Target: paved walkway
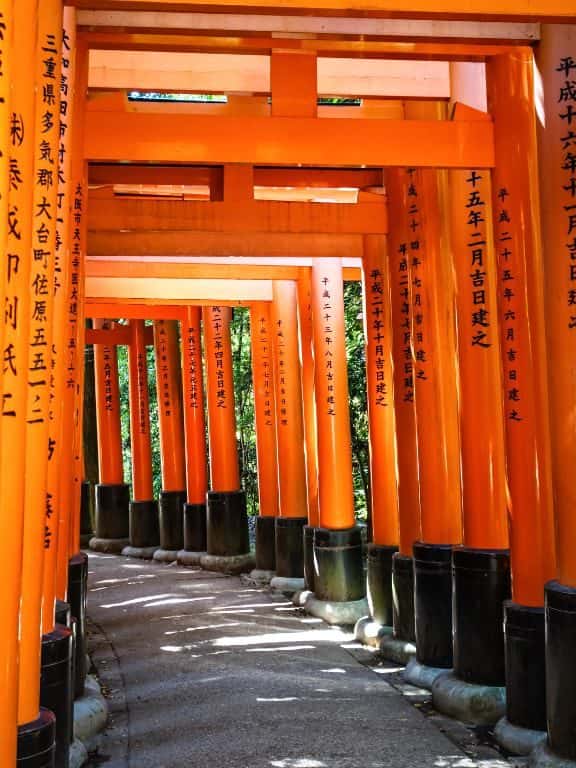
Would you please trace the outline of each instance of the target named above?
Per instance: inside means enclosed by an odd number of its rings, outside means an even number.
[[[489,763],[470,761],[437,727],[385,680],[394,668],[380,667],[379,674],[359,662],[351,635],[306,616],[283,598],[243,584],[237,577],[224,577],[197,570],[95,554],[90,556],[89,617],[93,623],[92,642],[95,662],[111,704],[111,723],[94,764],[112,768],[393,768],[466,768]]]

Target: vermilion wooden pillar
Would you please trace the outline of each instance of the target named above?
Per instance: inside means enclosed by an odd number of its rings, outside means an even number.
[[[393,626],[392,559],[398,548],[399,529],[398,518],[396,427],[394,408],[393,351],[390,277],[386,240],[384,236],[366,235],[363,240],[362,276],[364,328],[366,351],[366,369],[370,457],[372,541],[368,549],[367,594],[372,617],[382,625]]]
[[[211,489],[207,496],[207,557],[202,559],[202,567],[218,569],[220,562],[226,567],[250,568],[252,564],[249,554],[249,542],[245,493],[241,490],[237,449],[233,368],[230,327],[232,312],[230,308],[221,306],[212,306],[203,308],[203,320],[207,381],[208,423]]]
[[[150,410],[148,387],[148,375],[146,333],[146,327],[143,320],[130,320],[130,343],[128,347],[130,427],[133,498],[130,503],[130,546],[122,552],[131,556],[151,557],[159,544],[159,530],[158,507],[153,495],[152,457],[150,427]]]
[[[0,708],[0,755],[9,767],[16,764],[17,745],[19,655],[18,647],[20,591],[24,521],[24,512],[11,515],[6,514],[16,502],[18,510],[23,510],[25,482],[25,453],[29,300],[30,255],[31,251],[34,139],[35,47],[37,27],[37,0],[25,0],[12,10],[12,4],[2,3],[0,10],[7,25],[2,41],[2,114],[9,126],[4,104],[17,118],[10,127],[9,144],[2,145],[2,156],[9,159],[20,172],[8,194],[8,233],[6,255],[2,267],[3,271],[4,311],[2,315],[3,357],[2,394],[2,420],[0,450],[0,497],[3,513],[0,517],[2,535],[7,547],[6,577],[0,587],[0,599],[3,606],[3,629],[0,642],[0,687],[3,692]],[[9,61],[22,61],[17,76],[10,77]],[[54,721],[51,715],[45,724],[49,731],[54,728]]]
[[[259,499],[259,515],[256,521],[256,567],[258,571],[273,573],[276,568],[275,545],[275,533],[276,519],[279,513],[277,440],[276,425],[276,403],[274,377],[273,329],[271,321],[269,303],[259,302],[252,305],[250,319],[255,418]]]
[[[576,563],[573,544],[576,539],[574,520],[574,489],[570,479],[576,447],[569,414],[573,411],[576,283],[576,170],[573,160],[576,155],[576,94],[573,87],[576,76],[576,26],[543,25],[541,41],[536,53],[537,82],[532,83],[529,59],[520,55],[497,61],[490,74],[500,82],[512,74],[528,87],[527,100],[522,106],[520,125],[505,123],[512,136],[524,139],[513,157],[516,170],[521,148],[529,139],[532,163],[522,168],[523,175],[508,186],[508,202],[523,192],[523,217],[539,183],[542,221],[542,255],[527,220],[529,239],[525,251],[518,254],[530,268],[525,277],[532,311],[530,340],[534,343],[525,358],[525,371],[532,365],[532,377],[523,379],[522,391],[529,399],[522,402],[524,423],[511,425],[535,435],[533,451],[525,447],[526,467],[546,459],[546,415],[550,417],[552,505],[546,475],[541,485],[536,485],[539,474],[524,491],[522,517],[527,522],[522,540],[512,533],[513,602],[525,605],[524,614],[542,604],[542,586],[545,586],[545,664],[542,655],[542,622],[538,614],[538,649],[532,655],[538,668],[530,667],[532,680],[539,683],[539,708],[531,707],[522,695],[534,690],[532,681],[521,680],[522,688],[513,700],[520,726],[543,729],[547,720],[548,744],[539,759],[576,760],[576,740],[573,727],[575,712],[572,691],[576,681],[576,667],[573,656],[576,602]],[[535,127],[538,135],[540,164],[537,170],[533,140]],[[548,385],[549,414],[541,407]],[[543,340],[542,294],[547,335]],[[542,708],[544,689],[546,697],[546,722]],[[517,94],[512,108],[518,109],[521,92]],[[528,191],[519,186],[527,181],[531,182]],[[536,121],[533,116],[532,97],[536,108]],[[541,381],[547,370],[547,382]]]
[[[305,451],[301,376],[298,341],[297,286],[296,281],[274,281],[271,317],[273,328],[274,361],[275,373],[274,379],[276,399],[276,425],[278,452],[279,517],[276,522],[276,571],[279,578],[303,578],[303,528],[308,520]]]
[[[204,391],[202,353],[202,337],[201,324],[202,312],[200,307],[187,307],[185,318],[181,323],[183,400],[185,432],[186,458],[187,502],[184,508],[184,551],[179,558],[182,563],[197,564],[199,553],[206,552],[206,504],[207,482],[206,449],[206,430],[204,404]]]
[[[394,606],[393,627],[394,634],[398,639],[414,641],[414,589],[413,546],[421,537],[420,493],[414,386],[414,367],[412,333],[413,322],[412,281],[412,266],[416,242],[409,227],[408,210],[408,192],[413,193],[409,176],[404,169],[391,168],[386,170],[385,182],[388,195],[389,229],[388,241],[391,294],[394,370],[394,408],[396,424],[398,500],[399,512],[399,552],[394,556],[393,567]]]
[[[99,468],[99,483],[96,487],[96,527],[95,538],[89,543],[92,549],[120,552],[129,544],[129,487],[124,481],[120,409],[117,348],[113,345],[94,344],[95,375],[95,391],[97,422]],[[95,329],[109,329],[115,327],[113,322],[94,319],[93,325]]]
[[[300,348],[305,444],[307,480],[308,523],[304,528],[304,570],[305,588],[314,591],[314,557],[313,548],[314,530],[319,524],[318,487],[318,459],[316,410],[314,388],[314,351],[310,272],[308,271],[298,281],[298,314],[300,338]]]
[[[345,336],[342,265],[338,258],[313,259],[312,276],[312,306],[314,326],[315,388],[318,433],[318,459],[320,526],[315,532],[314,547],[316,566],[314,585],[315,594],[321,600],[341,602],[358,601],[365,596],[365,588],[361,557],[361,541],[360,530],[355,524],[352,471]]]
[[[178,320],[154,320],[154,342],[156,365],[156,381],[160,434],[162,486],[159,502],[160,520],[160,549],[153,554],[155,559],[171,562],[177,559],[178,553],[184,546],[183,519],[183,507],[186,501],[185,448],[182,401],[181,378],[181,363]]]

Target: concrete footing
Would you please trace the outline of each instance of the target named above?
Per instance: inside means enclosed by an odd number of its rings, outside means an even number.
[[[207,554],[205,551],[200,552],[196,552],[184,550],[180,550],[177,555],[177,560],[179,564],[186,566],[195,566],[200,567],[201,563],[201,559]]]
[[[406,665],[414,656],[416,652],[416,645],[411,641],[405,640],[395,637],[391,634],[381,638],[379,646],[379,650],[382,657],[389,661],[397,663],[401,665]]]
[[[363,617],[368,613],[368,602],[366,598],[358,600],[341,602],[322,600],[318,599],[314,593],[310,593],[305,600],[304,607],[307,613],[323,620],[327,623],[333,625],[354,625]]]
[[[536,746],[529,756],[528,763],[528,768],[576,768],[576,761],[575,761],[555,755],[550,749],[546,741],[543,741]]]
[[[466,683],[456,677],[452,672],[438,676],[432,687],[432,702],[434,707],[442,713],[468,724],[481,725],[493,725],[505,715],[506,705],[505,687],[488,686]]]
[[[153,559],[153,557],[158,548],[157,546],[147,547],[140,547],[128,546],[123,549],[121,554],[126,557],[142,559],[148,560]]]
[[[88,533],[86,534],[82,534],[80,537],[80,545],[82,549],[88,548],[91,540],[94,536],[94,534],[92,533]]]
[[[506,751],[516,755],[527,756],[541,743],[546,741],[547,735],[545,731],[540,731],[529,729],[514,725],[508,721],[506,717],[502,717],[497,723],[494,730],[494,737],[499,746],[503,747]]]
[[[392,631],[392,627],[384,626],[379,622],[374,620],[371,616],[364,616],[356,622],[354,629],[354,635],[356,640],[361,643],[370,647],[379,648],[382,639],[391,635]]]
[[[93,551],[108,554],[121,554],[125,548],[129,546],[130,542],[128,538],[109,539],[105,538],[92,537],[89,542],[89,548]]]
[[[304,590],[304,578],[292,577],[284,577],[275,575],[270,581],[270,588],[281,592],[284,594],[291,596],[295,593]]]
[[[205,554],[200,559],[200,565],[205,570],[224,573],[232,575],[249,572],[255,568],[255,556],[251,553],[247,553],[239,555],[227,556]]]
[[[89,675],[86,680],[84,696],[74,701],[74,740],[70,752],[70,768],[78,768],[86,762],[89,752],[95,750],[98,745],[98,735],[106,725],[108,717],[108,707],[106,701],[101,693],[99,684],[95,677]]]
[[[276,576],[276,572],[271,570],[267,570],[255,568],[248,574],[248,578],[252,581],[259,585],[264,586],[270,585],[271,580]]]
[[[408,663],[404,672],[403,677],[406,682],[419,688],[431,691],[434,684],[439,677],[450,673],[451,671],[444,668],[432,667],[421,664],[416,658],[412,658]]]
[[[153,555],[153,559],[158,562],[169,563],[175,562],[178,560],[179,550],[169,550],[157,548]]]

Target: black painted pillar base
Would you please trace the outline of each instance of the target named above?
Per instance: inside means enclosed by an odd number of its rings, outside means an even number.
[[[96,489],[96,526],[95,535],[90,541],[90,548],[104,552],[121,552],[124,546],[129,545],[129,486],[125,484],[97,484]]]
[[[505,667],[503,621],[503,605],[510,598],[511,590],[509,556],[508,550],[481,550],[462,547],[453,549],[453,606],[454,628],[454,673],[458,679],[471,684],[486,686],[505,686]]]
[[[70,604],[61,600],[57,599],[55,606],[55,623],[70,628],[72,618]]]
[[[136,501],[130,501],[129,516],[130,547],[137,549],[148,549],[159,546],[160,542],[159,517],[158,505],[155,500]]]
[[[87,546],[94,533],[94,528],[91,514],[92,488],[92,484],[88,481],[84,481],[81,486],[81,546]]]
[[[452,578],[451,569],[452,549],[450,545],[427,544],[422,542],[416,542],[413,547],[414,557],[414,593],[416,658],[419,664],[436,668],[451,669],[453,660],[452,637]]]
[[[397,547],[377,545],[372,543],[367,546],[367,596],[371,617],[377,622],[384,626],[392,626],[393,617],[392,568],[393,557],[397,551]]]
[[[207,551],[208,555],[220,557],[234,557],[250,553],[248,522],[245,491],[239,490],[226,492],[210,491],[207,495]]]
[[[46,709],[41,709],[37,720],[18,727],[17,764],[17,768],[55,768],[56,730],[56,719],[53,713]]]
[[[553,754],[561,758],[576,761],[576,695],[576,589],[564,585],[557,581],[550,581],[545,585],[546,665],[547,715],[548,725],[548,745]]]
[[[357,526],[349,529],[335,530],[316,528],[314,535],[314,555],[316,566],[314,581],[314,593],[317,600],[336,602],[349,602],[362,600],[366,594],[366,588],[362,557],[362,537],[361,528]]]
[[[68,598],[70,606],[71,617],[76,620],[76,629],[74,659],[74,698],[80,698],[84,693],[84,689],[87,672],[86,658],[87,652],[86,629],[86,609],[88,582],[88,556],[84,553],[78,553],[69,560],[68,579]]]
[[[314,538],[316,527],[309,525],[305,525],[303,529],[303,556],[305,589],[314,592],[315,580],[315,573],[316,569],[314,551]]]
[[[206,552],[207,542],[207,515],[205,503],[195,504],[185,503],[183,508],[184,520],[184,550],[190,552]]]
[[[393,618],[393,636],[398,639],[410,642],[415,642],[414,597],[414,567],[413,558],[397,553],[393,556],[392,563]]]
[[[63,626],[57,624],[52,632],[43,636],[42,643],[40,705],[54,713],[56,720],[56,751],[55,762],[56,768],[69,768],[69,752],[73,729],[72,709],[73,695],[72,666],[73,652],[73,635],[71,630]]]
[[[183,549],[184,540],[183,508],[187,498],[186,491],[161,491],[159,501],[160,549],[166,552],[177,552]]]
[[[256,570],[271,573],[276,571],[276,546],[275,542],[276,518],[273,516],[258,516],[256,519],[255,538],[256,544],[255,550],[256,562]]]
[[[277,577],[292,579],[302,579],[304,574],[303,543],[303,529],[307,522],[307,517],[292,518],[288,517],[277,517],[275,528],[275,543],[276,571]]]

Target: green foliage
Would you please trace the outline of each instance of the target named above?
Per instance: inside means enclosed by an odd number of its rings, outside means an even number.
[[[357,282],[347,282],[344,288],[349,392],[355,502],[356,515],[363,520],[368,514],[369,496],[368,424],[367,419],[365,359],[364,337],[361,318],[362,306],[361,285]],[[237,431],[237,440],[242,486],[246,492],[249,515],[258,514],[258,491],[253,384],[252,379],[250,325],[249,310],[245,308],[235,308],[231,328]],[[154,491],[156,498],[161,490],[160,448],[154,354],[153,348],[149,346],[147,353]],[[131,464],[129,406],[128,358],[126,346],[119,346],[118,351],[119,377],[121,405],[122,439],[125,479],[131,478]]]

